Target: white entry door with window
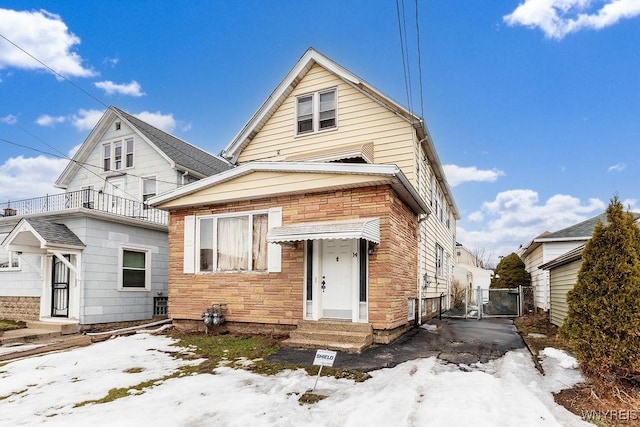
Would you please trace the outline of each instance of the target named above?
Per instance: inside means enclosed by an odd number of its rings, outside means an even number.
[[[322,247],[321,280],[322,318],[352,320],[354,307],[354,290],[357,285],[357,249],[355,240],[339,240],[323,240]]]

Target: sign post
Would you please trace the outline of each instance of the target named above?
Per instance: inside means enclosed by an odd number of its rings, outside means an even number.
[[[314,391],[321,373],[323,366],[327,366],[332,367],[334,363],[337,353],[336,351],[324,350],[317,350],[313,363],[313,365],[319,365],[320,367],[313,387],[311,391]]]

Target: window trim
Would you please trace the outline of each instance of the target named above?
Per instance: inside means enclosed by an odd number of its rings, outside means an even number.
[[[8,261],[10,266],[6,267],[0,267],[0,272],[4,272],[21,271],[22,269],[22,265],[21,258],[17,252],[13,251],[3,251],[8,254]],[[14,256],[17,258],[17,262],[18,264],[16,267],[12,266],[12,260]]]
[[[195,274],[220,274],[257,273],[267,273],[270,271],[268,243],[266,249],[267,260],[265,269],[253,269],[253,217],[257,215],[263,215],[267,216],[267,230],[269,227],[269,219],[270,217],[268,208],[263,210],[235,212],[219,214],[195,216],[195,246],[194,250],[195,254]],[[217,224],[218,219],[227,218],[238,218],[240,217],[249,217],[247,225],[249,240],[248,249],[248,268],[245,270],[217,270],[217,258],[215,255],[217,252]],[[213,220],[212,229],[212,243],[214,255],[212,258],[212,270],[201,270],[201,222],[204,220]]]
[[[118,254],[118,290],[126,292],[142,292],[151,290],[151,277],[152,253],[150,248],[139,246],[131,246],[120,246]],[[145,287],[128,287],[124,286],[124,252],[126,251],[144,253],[145,255]]]
[[[294,115],[294,135],[297,137],[301,137],[336,130],[338,129],[338,87],[332,87],[310,92],[308,92],[295,96]],[[334,119],[335,123],[333,126],[320,129],[320,97],[322,94],[334,92]],[[310,131],[302,132],[298,132],[299,122],[299,116],[298,111],[299,99],[311,97],[311,104],[312,110],[311,114],[312,118],[312,128]]]
[[[103,172],[109,172],[125,170],[134,168],[135,164],[135,139],[131,137],[132,138],[119,138],[102,144],[102,158],[103,162],[102,166]],[[116,160],[116,147],[120,146],[120,156]],[[131,143],[131,151],[129,154],[127,146],[130,141]],[[130,161],[131,165],[129,167],[129,155],[131,156]],[[118,161],[121,167],[117,167],[117,163]]]

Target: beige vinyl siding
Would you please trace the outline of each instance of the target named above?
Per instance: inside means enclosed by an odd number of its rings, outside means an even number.
[[[443,291],[448,296],[452,276],[452,272],[455,261],[455,237],[456,221],[450,213],[450,228],[446,227],[446,222],[440,221],[435,212],[431,197],[431,185],[439,185],[437,181],[432,179],[434,173],[428,162],[422,160],[426,155],[419,146],[419,154],[417,158],[420,163],[415,163],[420,176],[418,191],[432,210],[431,214],[420,225],[418,276],[419,281],[426,272],[432,281],[431,285],[427,288],[424,297],[438,297]],[[443,269],[443,277],[437,279],[437,288],[436,285],[436,243],[443,247],[445,255]],[[447,265],[447,253],[450,257]],[[443,203],[447,203],[446,197]]]
[[[184,196],[177,200],[177,205],[172,201],[162,205],[163,209],[179,206],[196,205],[242,200],[251,200],[285,194],[307,193],[319,190],[350,188],[373,185],[382,185],[388,183],[388,178],[377,176],[316,173],[265,172],[254,172],[201,190],[192,194]]]
[[[551,323],[557,326],[561,326],[568,313],[567,294],[574,286],[577,280],[577,275],[582,263],[582,259],[554,268],[550,270],[550,317]]]
[[[373,142],[375,163],[398,165],[414,187],[417,183],[416,168],[414,131],[409,122],[399,117],[363,93],[325,69],[315,64],[242,152],[238,160],[239,164],[260,160],[283,161],[288,157],[311,153],[314,149],[326,150],[332,147]],[[296,121],[295,108],[297,96],[335,87],[337,91],[337,128],[300,136],[296,136]]]

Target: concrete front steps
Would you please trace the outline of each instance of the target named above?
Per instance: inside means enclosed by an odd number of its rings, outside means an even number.
[[[373,343],[373,329],[371,324],[365,323],[354,323],[346,321],[323,320],[317,321],[300,320],[297,325],[297,329],[290,332],[290,337],[282,342],[284,346],[298,348],[311,348],[337,350],[352,353],[359,353],[364,349]]]
[[[73,322],[65,321],[61,322],[33,321],[26,321],[27,328],[5,331],[0,337],[0,345],[24,343],[23,342],[60,337],[63,335],[71,335],[79,332],[79,326],[77,322]]]

